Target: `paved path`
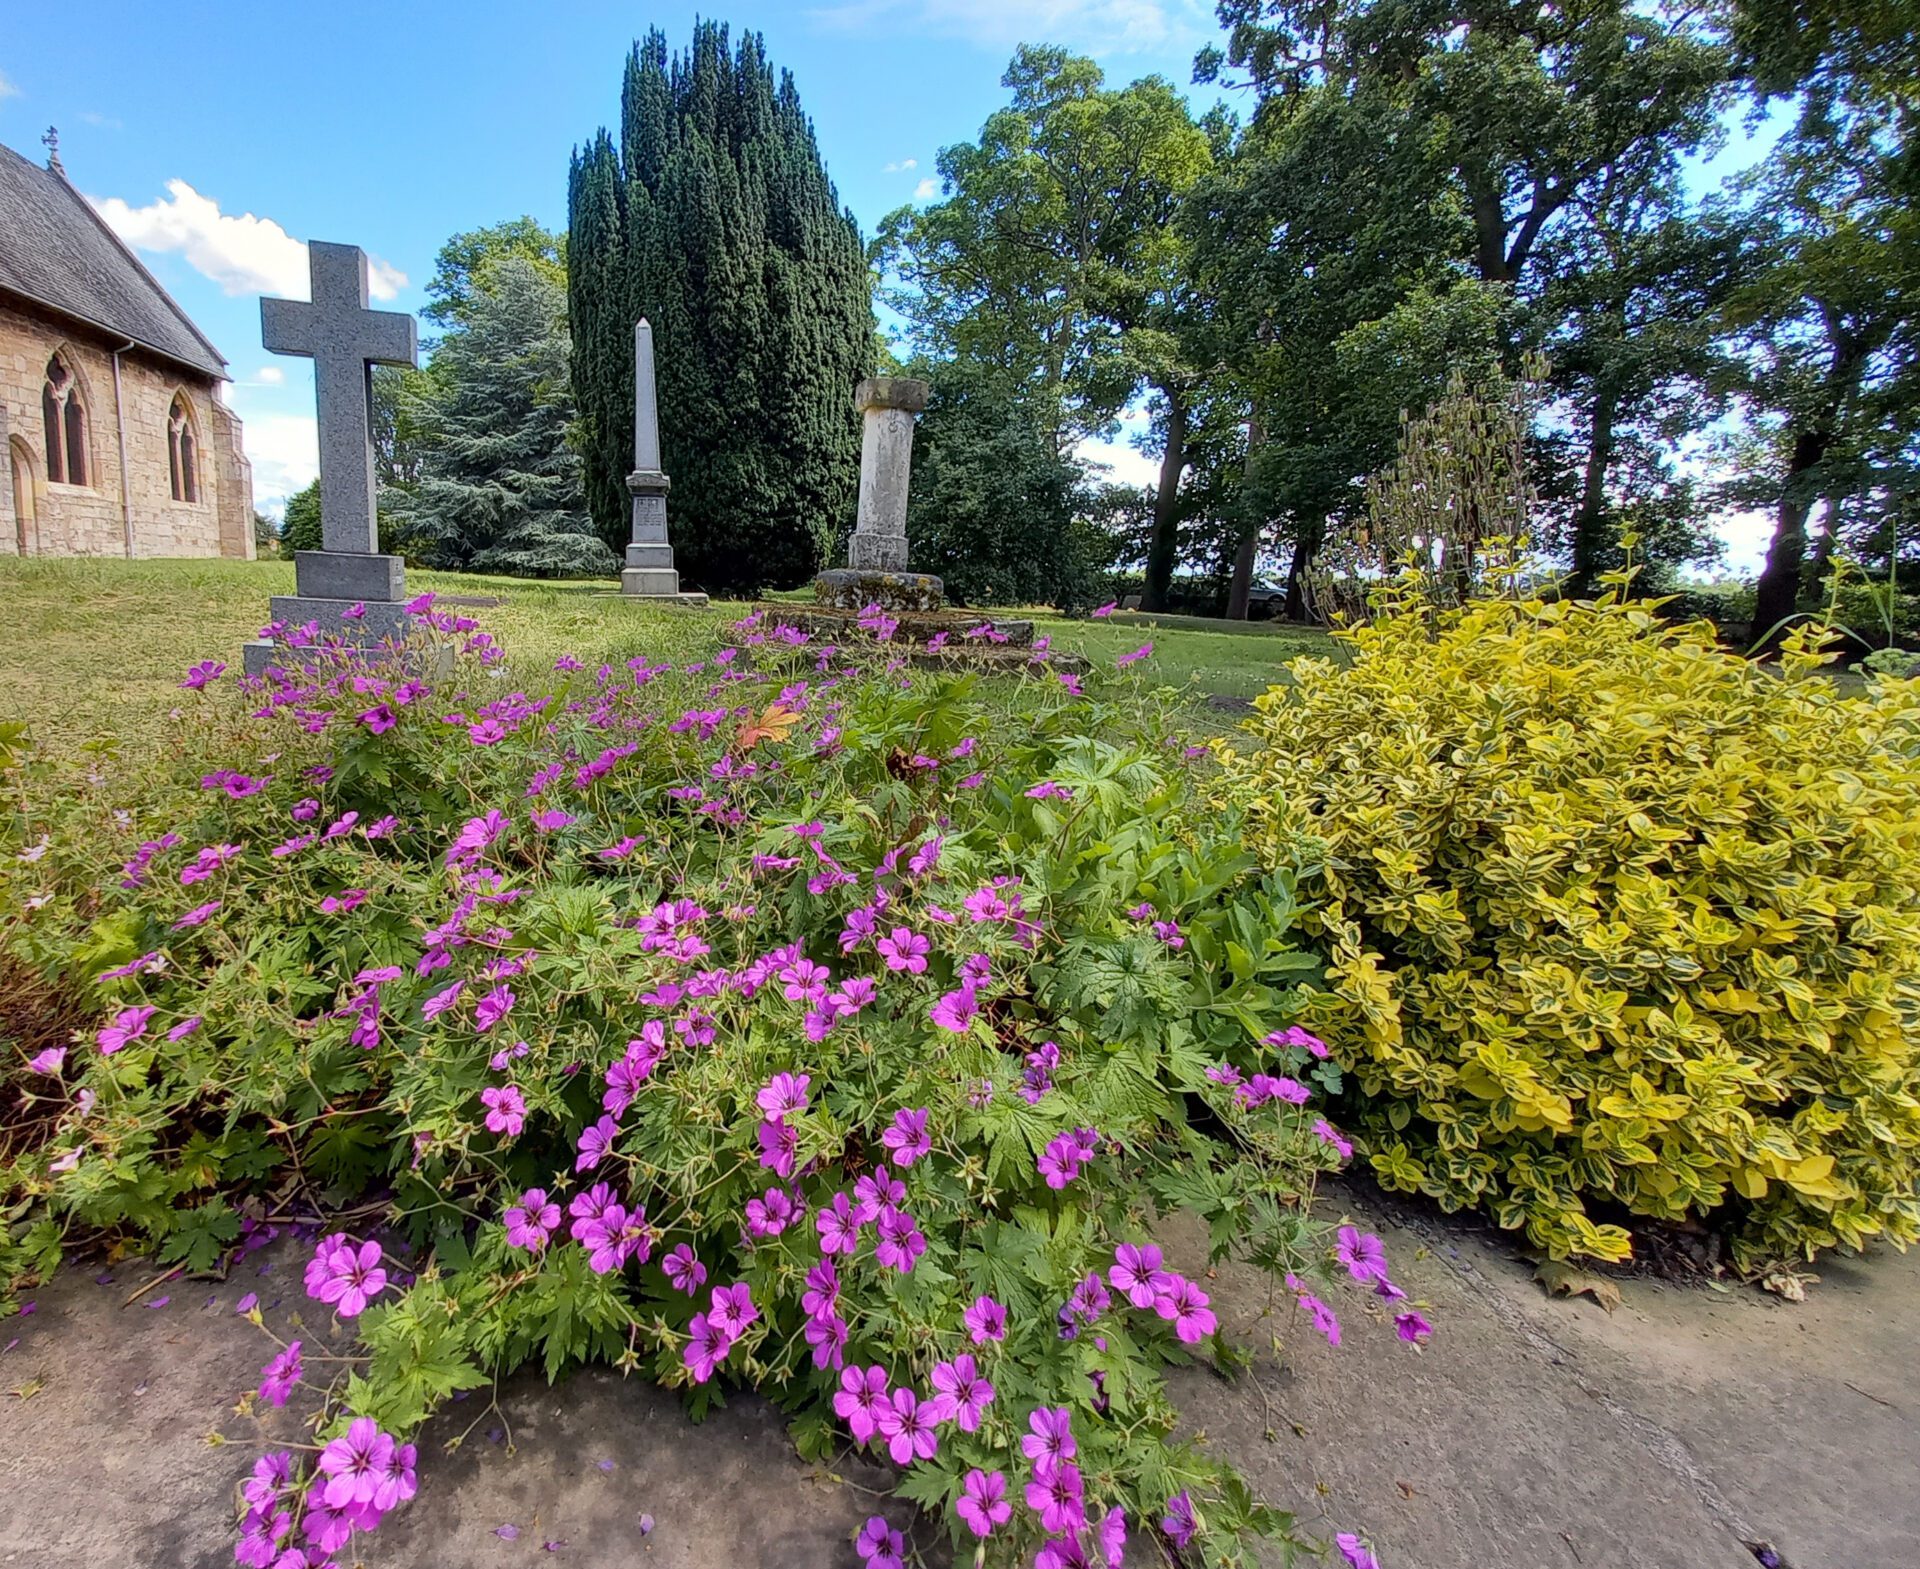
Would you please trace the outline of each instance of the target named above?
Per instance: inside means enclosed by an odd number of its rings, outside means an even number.
[[[1378,1203],[1329,1193],[1386,1236],[1397,1276],[1430,1307],[1439,1334],[1416,1356],[1345,1293],[1346,1346],[1332,1352],[1289,1310],[1269,1318],[1264,1282],[1231,1268],[1209,1286],[1230,1325],[1269,1350],[1235,1383],[1196,1367],[1176,1380],[1192,1425],[1313,1530],[1363,1529],[1392,1569],[1753,1569],[1742,1540],[1771,1540],[1795,1569],[1913,1569],[1920,1560],[1920,1254],[1829,1264],[1805,1306],[1757,1295],[1626,1281],[1620,1311],[1545,1299],[1501,1239],[1425,1216],[1401,1222]],[[745,1396],[697,1428],[652,1387],[595,1370],[550,1389],[540,1377],[519,1377],[501,1392],[510,1437],[479,1396],[451,1408],[422,1447],[420,1496],[366,1544],[368,1569],[529,1565],[694,1569],[855,1564],[849,1536],[874,1508],[874,1471],[827,1476],[796,1459],[768,1405]],[[221,1287],[173,1284],[166,1307],[120,1306],[146,1267],[72,1271],[38,1294],[35,1314],[0,1324],[0,1412],[0,1564],[231,1565],[230,1491],[254,1451],[208,1444],[209,1433],[250,1434],[231,1404],[263,1357],[261,1336],[232,1312],[241,1292],[258,1289],[277,1320],[301,1305],[296,1260],[276,1250]],[[1178,1263],[1195,1264],[1189,1237],[1174,1235]],[[471,1427],[454,1455],[443,1444]]]
[[[1772,1543],[1793,1569],[1917,1569],[1920,1547],[1920,1251],[1823,1262],[1806,1304],[1791,1305],[1757,1291],[1622,1280],[1623,1303],[1612,1316],[1586,1298],[1548,1300],[1508,1241],[1478,1226],[1331,1190],[1325,1195],[1329,1215],[1342,1204],[1384,1236],[1397,1279],[1429,1302],[1438,1333],[1421,1355],[1409,1358],[1385,1322],[1365,1322],[1355,1294],[1334,1298],[1348,1322],[1341,1350],[1330,1349],[1291,1308],[1268,1315],[1262,1276],[1240,1269],[1223,1270],[1217,1299],[1242,1343],[1281,1339],[1286,1365],[1265,1351],[1248,1376],[1231,1384],[1200,1368],[1180,1375],[1177,1392],[1191,1420],[1270,1500],[1290,1503],[1315,1530],[1362,1529],[1388,1569],[1753,1569],[1748,1542]]]

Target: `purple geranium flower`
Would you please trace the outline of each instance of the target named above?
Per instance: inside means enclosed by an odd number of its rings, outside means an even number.
[[[1067,1406],[1038,1408],[1029,1415],[1030,1432],[1022,1437],[1022,1450],[1030,1461],[1064,1462],[1072,1459],[1077,1452],[1077,1445],[1071,1430],[1071,1415]]]
[[[1324,1117],[1317,1120],[1312,1129],[1315,1136],[1335,1149],[1343,1160],[1352,1157],[1355,1147],[1340,1131],[1332,1126]]]
[[[804,1111],[809,1103],[810,1074],[777,1073],[758,1093],[757,1104],[768,1118],[779,1119],[787,1115]]]
[[[1162,1530],[1177,1549],[1183,1549],[1191,1542],[1197,1531],[1197,1522],[1188,1493],[1184,1489],[1168,1500],[1166,1513],[1160,1522]]]
[[[1331,1345],[1337,1347],[1341,1344],[1341,1328],[1335,1312],[1325,1303],[1310,1293],[1301,1292],[1298,1296],[1299,1305],[1306,1311],[1315,1329],[1322,1333]]]
[[[855,1544],[864,1561],[864,1569],[903,1569],[905,1542],[902,1533],[890,1526],[884,1517],[876,1515],[868,1519],[862,1528]]]
[[[1037,1169],[1050,1189],[1062,1189],[1079,1176],[1084,1157],[1081,1144],[1070,1134],[1061,1134],[1052,1139],[1037,1161]]]
[[[811,1317],[823,1317],[833,1311],[839,1299],[840,1283],[835,1265],[830,1259],[825,1259],[810,1268],[805,1278],[805,1291],[802,1298],[802,1309]]]
[[[295,1385],[300,1381],[303,1369],[300,1341],[294,1340],[263,1367],[258,1392],[259,1397],[269,1405],[278,1408],[285,1406]]]
[[[1166,1282],[1166,1273],[1161,1269],[1162,1253],[1160,1248],[1152,1244],[1122,1243],[1115,1249],[1115,1264],[1108,1270],[1108,1279],[1113,1288],[1123,1294],[1134,1307],[1150,1308]]]
[[[481,1092],[481,1102],[487,1109],[484,1126],[490,1131],[511,1137],[520,1133],[524,1125],[526,1110],[523,1094],[517,1086],[508,1085],[503,1087],[486,1087]]]
[[[1045,1461],[1036,1464],[1033,1479],[1025,1488],[1027,1505],[1038,1514],[1045,1529],[1056,1533],[1077,1532],[1085,1525],[1084,1484],[1077,1467],[1065,1462]]]
[[[955,1503],[955,1512],[978,1538],[986,1538],[995,1526],[1003,1524],[1011,1517],[1011,1504],[1006,1500],[1007,1482],[1005,1474],[996,1470],[990,1474],[976,1467],[964,1479],[962,1493]]]
[[[957,1034],[965,1032],[980,1011],[975,990],[967,985],[954,991],[945,994],[933,1004],[929,1016],[935,1025]]]
[[[562,1216],[558,1204],[549,1200],[544,1189],[532,1188],[523,1192],[517,1205],[508,1208],[504,1217],[508,1245],[538,1252],[544,1248],[560,1224]]]
[[[732,1340],[721,1327],[711,1322],[707,1314],[696,1314],[690,1322],[688,1343],[683,1351],[683,1361],[692,1372],[696,1382],[704,1383],[710,1380],[717,1366],[727,1356]]]
[[[707,1278],[707,1271],[686,1243],[678,1245],[665,1256],[661,1266],[670,1286],[692,1297]]]
[[[903,1184],[883,1169],[858,1178],[855,1185],[856,1217],[862,1225],[877,1219],[882,1209],[889,1205],[897,1206],[905,1202],[906,1192]]]
[[[876,1260],[903,1273],[911,1272],[915,1261],[926,1251],[926,1240],[911,1216],[889,1204],[880,1213],[877,1225]]]
[[[758,1127],[757,1136],[761,1152],[760,1158],[762,1166],[772,1170],[783,1179],[791,1179],[795,1170],[799,1137],[797,1129],[780,1118],[762,1120]]]
[[[833,1397],[834,1410],[848,1425],[856,1442],[864,1444],[878,1431],[879,1411],[883,1405],[891,1406],[888,1400],[888,1377],[884,1368],[876,1364],[870,1367],[849,1366],[842,1370],[839,1389]]]
[[[930,949],[930,940],[904,927],[895,927],[889,935],[878,940],[876,948],[890,971],[922,973],[927,969],[926,955]]]
[[[1214,1332],[1217,1326],[1216,1318],[1209,1305],[1210,1299],[1198,1286],[1183,1276],[1173,1275],[1164,1290],[1156,1297],[1155,1308],[1159,1316],[1173,1322],[1177,1339],[1186,1344],[1196,1344]]]
[[[382,1251],[378,1242],[369,1240],[356,1246],[343,1235],[324,1240],[313,1263],[325,1264],[317,1282],[312,1266],[308,1272],[307,1288],[310,1296],[334,1305],[340,1317],[350,1318],[358,1316],[372,1298],[385,1288],[388,1280],[387,1272],[380,1267]]]
[[[748,1201],[745,1207],[746,1227],[748,1234],[756,1238],[778,1236],[794,1219],[795,1209],[793,1201],[786,1191],[778,1188],[770,1188],[761,1196]]]
[[[1005,1340],[1007,1329],[1007,1309],[988,1295],[980,1295],[964,1312],[963,1321],[973,1342],[978,1345]]]
[[[371,1418],[355,1418],[344,1436],[333,1440],[322,1450],[317,1469],[327,1477],[323,1495],[330,1508],[339,1509],[371,1503],[390,1462],[394,1442]]]
[[[752,1301],[749,1284],[742,1282],[729,1287],[717,1287],[711,1292],[709,1320],[725,1332],[730,1340],[737,1339],[760,1316],[759,1309]]]
[[[949,1361],[937,1363],[932,1371],[931,1382],[937,1394],[926,1403],[937,1409],[936,1421],[954,1421],[963,1432],[977,1432],[985,1409],[995,1399],[995,1386],[979,1373],[974,1357],[963,1352]]]
[[[896,1110],[892,1126],[883,1133],[881,1142],[891,1153],[891,1161],[898,1166],[905,1167],[930,1152],[931,1143],[927,1128],[929,1113],[927,1108]]]
[[[292,1478],[294,1455],[289,1451],[281,1450],[264,1455],[255,1462],[251,1478],[243,1485],[243,1496],[252,1509],[267,1509],[288,1488]]]
[[[583,1130],[577,1143],[578,1153],[575,1166],[576,1173],[593,1169],[609,1152],[618,1133],[618,1125],[610,1115],[603,1115],[598,1121]]]
[[[145,1034],[156,1009],[153,1005],[140,1005],[120,1010],[109,1024],[100,1029],[97,1037],[102,1055],[112,1055]]]
[[[861,1224],[857,1213],[844,1192],[836,1192],[830,1204],[821,1207],[815,1214],[815,1223],[819,1233],[821,1252],[827,1255],[841,1253],[851,1254],[857,1251]]]
[[[517,999],[510,987],[503,984],[498,986],[481,998],[476,1007],[475,1024],[482,1033],[490,1030],[509,1013]]]
[[[1366,1285],[1387,1277],[1388,1267],[1384,1245],[1378,1236],[1362,1232],[1349,1224],[1338,1228],[1336,1250],[1340,1262],[1356,1282]]]
[[[1356,1533],[1341,1532],[1335,1535],[1335,1546],[1351,1569],[1381,1569],[1378,1558]]]
[[[841,1368],[843,1361],[843,1353],[849,1337],[849,1325],[835,1313],[808,1319],[804,1334],[812,1352],[813,1363],[816,1368]]]
[[[887,1439],[889,1455],[897,1464],[908,1465],[919,1459],[931,1459],[938,1448],[937,1422],[940,1418],[935,1402],[922,1403],[910,1388],[893,1389],[887,1405],[876,1407],[876,1423],[880,1435]]]

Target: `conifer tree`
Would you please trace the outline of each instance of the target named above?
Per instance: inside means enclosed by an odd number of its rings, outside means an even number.
[[[570,347],[562,288],[524,257],[510,256],[489,267],[474,285],[464,322],[443,339],[409,411],[421,439],[421,473],[397,512],[408,553],[430,567],[539,577],[611,574],[617,563],[594,531],[583,500],[581,457],[566,440],[575,415],[567,378]]]
[[[860,441],[851,396],[873,353],[870,277],[857,225],[838,202],[790,75],[775,76],[758,35],[747,34],[733,51],[724,25],[701,23],[689,51],[671,59],[658,29],[635,46],[625,68],[618,143],[605,129],[574,155],[570,177],[570,314],[574,332],[574,383],[585,431],[588,503],[602,539],[620,549],[629,529],[624,476],[632,468],[632,323],[644,315],[653,325],[663,464],[673,483],[670,510],[677,565],[690,586],[725,592],[795,584],[817,569],[851,523]]]

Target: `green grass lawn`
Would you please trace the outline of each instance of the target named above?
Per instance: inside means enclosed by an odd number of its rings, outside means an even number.
[[[240,647],[267,618],[267,596],[293,592],[293,566],[286,562],[69,560],[0,558],[0,718],[25,718],[36,726],[43,744],[71,745],[110,728],[125,736],[143,709],[171,704],[185,668],[203,657],[238,664]],[[541,582],[414,571],[410,587],[497,598],[503,603],[471,612],[506,646],[516,664],[546,668],[561,651],[595,662],[646,654],[695,659],[721,645],[745,606],[721,601],[705,612],[621,602],[604,582]],[[1105,621],[1073,621],[1046,611],[1024,611],[1061,647],[1104,663],[1150,639],[1156,647],[1152,662],[1141,668],[1170,685],[1194,684],[1197,695],[1252,696],[1284,677],[1283,664],[1301,653],[1325,653],[1331,645],[1323,634],[1299,628],[1218,623],[1180,616],[1116,615]]]

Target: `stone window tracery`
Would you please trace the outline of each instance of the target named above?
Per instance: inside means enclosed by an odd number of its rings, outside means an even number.
[[[48,482],[81,486],[88,485],[87,413],[79,386],[60,352],[50,358],[43,387],[42,405]]]
[[[168,427],[168,449],[171,495],[173,500],[192,503],[198,501],[197,464],[197,446],[190,407],[184,395],[176,393],[170,409]]]

